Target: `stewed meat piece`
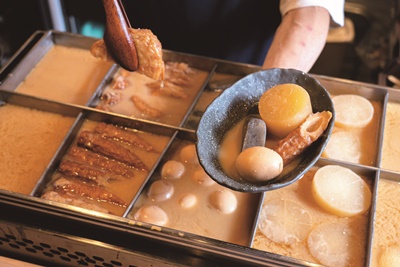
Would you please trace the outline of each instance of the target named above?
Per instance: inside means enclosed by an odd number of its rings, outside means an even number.
[[[146,151],[151,151],[155,152],[155,150],[153,146],[139,136],[135,132],[126,130],[120,127],[115,126],[111,124],[107,124],[102,122],[96,126],[95,130],[98,134],[99,133],[108,138],[114,138],[131,144]]]
[[[130,178],[135,176],[133,168],[123,163],[99,154],[93,152],[84,148],[77,146],[73,146],[68,153],[68,157],[73,160],[81,162],[91,166],[94,166],[113,173],[119,176]]]
[[[121,206],[125,207],[127,204],[126,202],[114,194],[103,188],[98,186],[82,182],[72,178],[61,177],[55,181],[53,185],[56,190],[59,190],[80,196],[99,201],[104,201],[112,204]]]
[[[110,157],[134,167],[140,170],[148,171],[149,169],[133,151],[128,147],[130,146],[125,146],[111,139],[102,137],[102,134],[97,133],[88,131],[82,131],[79,135],[78,140],[78,144],[94,152],[103,154],[105,156]]]

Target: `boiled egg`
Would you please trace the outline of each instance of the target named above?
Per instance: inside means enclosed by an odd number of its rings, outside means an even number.
[[[278,176],[282,172],[283,168],[283,162],[282,157],[278,153],[271,149],[263,146],[255,146],[246,149],[241,152],[236,159],[235,165],[237,172],[241,178],[249,181],[256,182],[268,181]]]
[[[162,209],[160,207],[153,205],[149,205],[151,206],[144,206],[137,210],[137,211],[134,216],[134,219],[140,221],[157,225],[162,226],[166,225],[168,221],[168,216],[166,212]]]
[[[221,213],[227,214],[231,213],[235,211],[237,207],[237,199],[234,193],[226,189],[218,189],[220,190],[213,191],[210,195],[209,201],[210,201],[211,206]]]
[[[162,168],[161,173],[162,178],[167,179],[179,179],[183,174],[185,170],[185,167],[183,163],[179,161],[174,160],[170,160],[166,162],[165,163]]]

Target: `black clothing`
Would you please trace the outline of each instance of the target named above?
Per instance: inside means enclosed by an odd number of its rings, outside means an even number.
[[[161,42],[164,49],[221,59],[258,65],[262,65],[272,39],[273,35],[281,20],[281,15],[279,11],[279,0],[150,0],[125,0],[123,3],[133,28],[144,28],[151,29]]]

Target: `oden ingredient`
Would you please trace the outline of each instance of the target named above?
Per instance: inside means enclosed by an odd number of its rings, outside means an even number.
[[[168,221],[168,216],[165,211],[158,207],[159,206],[152,205],[148,205],[150,206],[144,206],[142,207],[135,213],[134,218],[136,220],[153,224],[161,226],[165,226]]]
[[[364,127],[373,119],[374,109],[371,103],[365,98],[361,96],[357,95],[349,94],[339,95],[333,97],[332,99],[336,113],[336,119],[335,123],[340,126],[345,127]]]
[[[390,267],[395,267],[400,266],[400,246],[391,246],[382,250],[382,251],[379,257],[379,266]]]
[[[165,69],[164,62],[162,58],[162,47],[161,43],[151,30],[147,29],[137,29],[129,28],[129,32],[133,39],[137,50],[138,56],[139,61],[138,72],[156,80],[164,80],[164,73]],[[112,61],[112,59],[107,51],[104,40],[102,39],[95,42],[92,46],[90,50],[91,54],[96,58],[100,58],[107,61]]]
[[[267,237],[277,243],[288,245],[305,240],[312,227],[312,215],[298,203],[289,199],[283,198],[277,198],[265,204],[264,205],[261,211],[258,223],[259,230]]]
[[[378,184],[377,200],[374,224],[374,231],[372,251],[372,261],[371,267],[392,266],[400,266],[400,230],[399,226],[400,216],[400,196],[399,192],[400,188],[400,184],[398,180],[391,180],[381,177]]]
[[[276,177],[282,172],[283,168],[283,162],[281,157],[278,153],[273,150],[266,147],[259,146],[255,146],[246,149],[241,152],[238,156],[235,163],[236,169],[241,178],[245,179],[245,180],[258,182],[271,180]]]
[[[340,216],[352,216],[363,213],[369,209],[371,202],[371,192],[365,181],[358,175],[349,169],[335,165],[329,165],[319,168],[314,176],[312,183],[312,193],[317,203],[324,209],[333,214]]]
[[[338,131],[331,134],[329,141],[326,146],[324,150],[322,155],[328,158],[346,161],[354,163],[359,163],[361,156],[361,141],[357,135],[349,131]]]
[[[288,84],[283,84],[277,85],[267,90],[261,97],[259,103],[259,111],[260,115],[265,122],[267,126],[268,131],[279,138],[285,137],[302,123],[308,115],[312,114],[312,107],[310,97],[307,91],[299,85],[287,83]]]
[[[307,118],[293,131],[283,139],[279,141],[277,145],[274,149],[283,159],[283,164],[285,165],[289,163],[296,157],[300,154],[323,134],[329,123],[332,117],[332,113],[329,111],[323,111],[321,112],[313,113],[307,116]]]
[[[307,245],[311,254],[320,263],[327,266],[337,267],[348,266],[354,266],[353,263],[355,259],[357,259],[357,262],[362,263],[363,258],[355,258],[355,255],[365,249],[358,241],[359,237],[356,232],[346,225],[352,222],[343,223],[335,222],[326,222],[316,226],[309,234],[307,240]],[[355,251],[359,252],[355,253]]]

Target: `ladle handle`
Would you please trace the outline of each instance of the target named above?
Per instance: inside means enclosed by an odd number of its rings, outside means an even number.
[[[138,66],[138,59],[136,50],[133,38],[129,33],[130,23],[120,0],[103,0],[103,4],[105,9],[106,20],[106,24],[104,36],[104,39],[106,46],[114,60],[124,68],[128,70],[133,71],[137,70]]]

